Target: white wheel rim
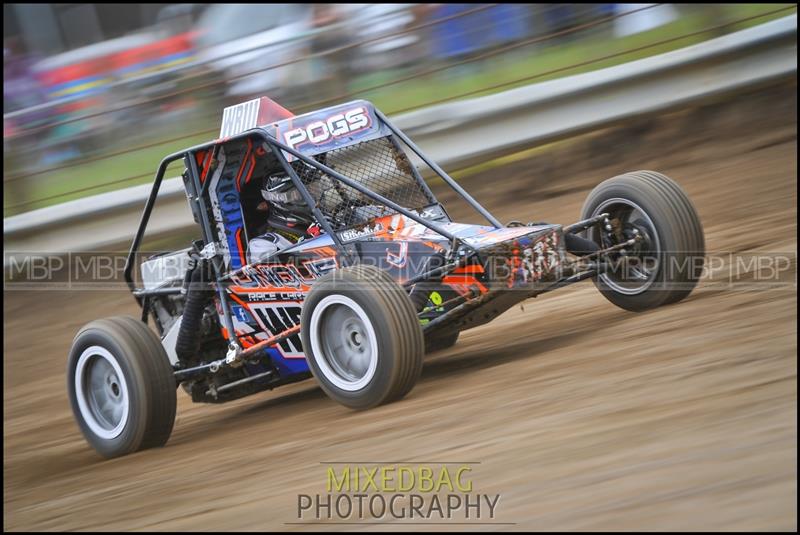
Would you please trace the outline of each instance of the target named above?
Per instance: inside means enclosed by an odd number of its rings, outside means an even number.
[[[363,308],[353,300],[343,295],[331,295],[322,299],[313,310],[309,326],[312,357],[326,379],[339,389],[350,392],[361,390],[372,380],[376,372],[378,359],[378,345],[375,330]],[[348,362],[342,362],[342,357],[348,358]]]
[[[100,346],[92,346],[83,351],[77,362],[74,381],[75,393],[82,419],[94,434],[103,439],[113,439],[120,435],[127,424],[129,413],[129,393],[123,372],[116,358],[106,349]]]

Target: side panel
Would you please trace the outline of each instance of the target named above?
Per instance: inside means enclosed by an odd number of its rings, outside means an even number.
[[[209,198],[218,238],[226,264],[233,269],[239,269],[244,263],[244,246],[246,239],[244,232],[244,220],[241,208],[239,193],[236,183],[237,170],[240,166],[234,151],[224,149],[220,150],[218,167],[211,177],[206,179],[211,181],[209,188]],[[234,157],[228,156],[228,152],[234,152]]]
[[[315,280],[338,266],[338,260],[333,247],[322,245],[281,255],[273,261],[244,266],[231,276],[227,291],[231,301],[234,328],[242,346],[246,348],[299,324],[303,301]],[[308,368],[299,334],[282,341],[276,348],[267,349],[265,353],[277,368],[282,377],[308,372]],[[319,242],[328,242],[323,236]]]

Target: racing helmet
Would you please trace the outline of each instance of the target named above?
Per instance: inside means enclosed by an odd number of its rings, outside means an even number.
[[[297,205],[302,206],[304,203],[301,194],[294,185],[290,177],[282,172],[274,173],[265,177],[262,185],[261,192],[263,199],[274,205],[284,209],[291,209],[291,205]]]
[[[284,173],[278,172],[266,176],[263,181],[261,191],[261,196],[269,204],[267,223],[274,229],[292,236],[296,239],[303,236],[315,221],[311,209],[305,201],[300,192],[295,186],[290,177]]]

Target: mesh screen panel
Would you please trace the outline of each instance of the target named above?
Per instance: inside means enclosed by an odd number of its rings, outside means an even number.
[[[313,157],[318,161],[357,183],[407,209],[418,209],[435,202],[413,175],[410,162],[406,155],[396,149],[389,138],[379,138],[330,151]],[[392,209],[371,199],[357,190],[300,161],[296,161],[291,164],[334,229],[338,230],[365,223],[374,218],[395,213]]]

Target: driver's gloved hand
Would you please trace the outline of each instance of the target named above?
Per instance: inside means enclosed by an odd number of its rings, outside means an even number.
[[[248,257],[249,263],[256,262],[267,259],[280,251],[293,245],[293,243],[281,235],[274,232],[267,232],[250,240],[248,244]]]

